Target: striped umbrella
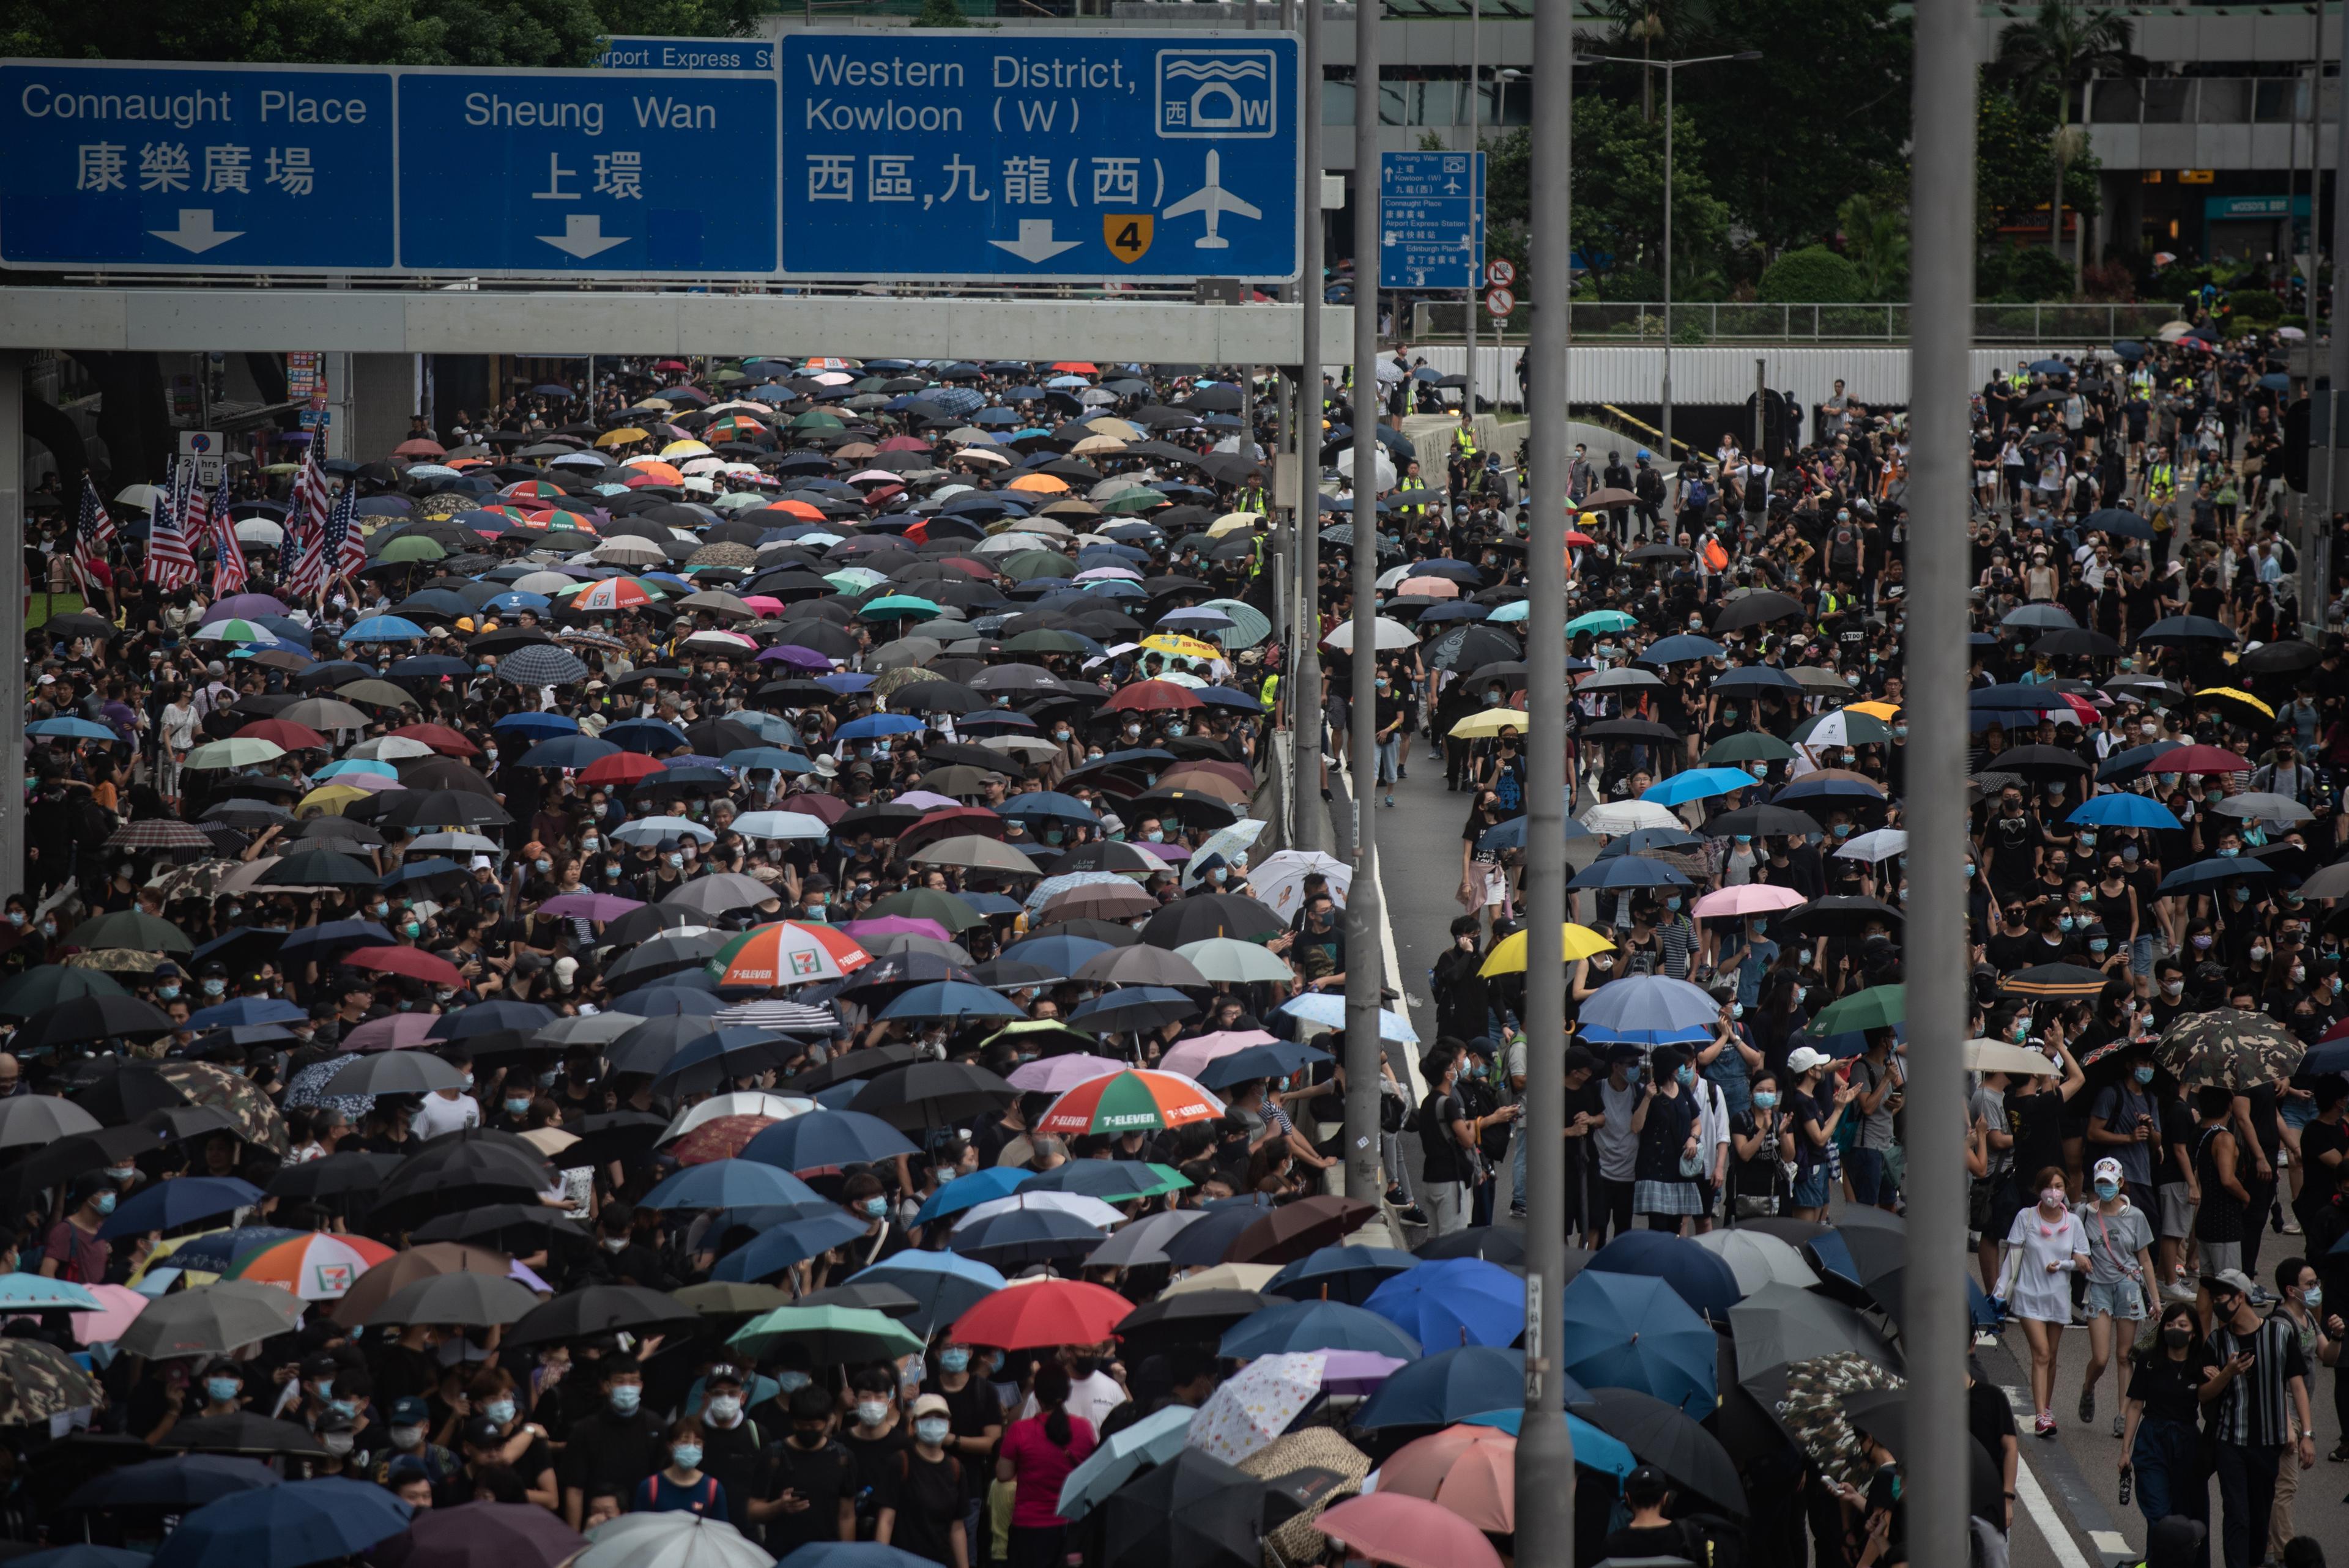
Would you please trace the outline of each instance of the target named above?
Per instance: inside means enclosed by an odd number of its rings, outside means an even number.
[[[641,606],[657,602],[661,596],[655,589],[634,578],[616,577],[589,584],[570,600],[571,607],[586,612],[607,612]]]
[[[1152,1130],[1213,1119],[1224,1114],[1224,1103],[1189,1078],[1173,1073],[1136,1069],[1090,1080],[1064,1093],[1047,1111],[1038,1131],[1059,1134]]]
[[[549,645],[529,645],[503,656],[495,671],[499,677],[522,686],[542,686],[580,684],[589,677],[589,668],[578,656],[561,647]]]
[[[364,1272],[395,1256],[393,1249],[362,1235],[314,1233],[289,1240],[274,1242],[238,1257],[222,1277],[252,1280],[280,1284],[305,1301],[339,1300]]]
[[[756,927],[730,941],[712,956],[706,967],[718,985],[771,988],[822,979],[837,979],[872,961],[871,955],[852,939],[824,925],[782,921]]]

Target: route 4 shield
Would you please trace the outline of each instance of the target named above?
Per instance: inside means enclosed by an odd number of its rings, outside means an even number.
[[[1102,220],[1103,238],[1112,254],[1120,262],[1130,265],[1140,261],[1150,249],[1154,231],[1154,213],[1107,214]]]

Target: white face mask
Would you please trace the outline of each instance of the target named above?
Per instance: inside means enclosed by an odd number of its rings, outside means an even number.
[[[719,1425],[730,1427],[741,1414],[742,1401],[739,1396],[713,1396],[708,1401],[707,1409],[710,1418]]]

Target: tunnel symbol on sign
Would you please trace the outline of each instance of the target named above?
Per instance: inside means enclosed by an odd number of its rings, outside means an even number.
[[[1267,49],[1171,49],[1157,54],[1158,135],[1168,138],[1269,138],[1278,132],[1278,57]]]

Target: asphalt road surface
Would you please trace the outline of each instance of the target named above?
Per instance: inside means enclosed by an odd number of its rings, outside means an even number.
[[[2010,1327],[2001,1340],[1979,1343],[1976,1351],[1992,1381],[2008,1390],[2023,1432],[2018,1504],[2010,1546],[2013,1568],[2096,1568],[2141,1556],[2147,1522],[2135,1506],[2117,1501],[2119,1444],[2110,1430],[2117,1396],[2116,1373],[2106,1373],[2095,1421],[2085,1426],[2075,1419],[2088,1348],[2084,1326],[2065,1331],[2059,1362],[2058,1434],[2048,1440],[2031,1436],[2025,1346],[2019,1328]],[[1420,1037],[1432,1041],[1436,1034],[1428,969],[1449,944],[1468,797],[1446,790],[1443,762],[1431,759],[1424,738],[1417,740],[1391,809],[1371,797],[1388,923],[1388,985],[1404,995]],[[2303,1475],[2293,1510],[2293,1529],[2332,1544],[2349,1541],[2349,1466],[2324,1458],[2344,1437],[2332,1413],[2332,1368],[2322,1368],[2311,1394],[2318,1440],[2317,1465]],[[1333,769],[1333,851],[1345,858],[1350,850],[1353,815],[1346,775]],[[1390,1063],[1423,1096],[1413,1049],[1390,1047]],[[2297,1246],[2298,1237],[2271,1235],[2262,1252],[2263,1274]],[[1595,854],[1596,844],[1578,840],[1568,846],[1569,863],[1578,868]],[[1415,1177],[1419,1154],[1415,1136],[1405,1137],[1405,1159]],[[2218,1562],[2216,1486],[2212,1487],[2212,1562]],[[1496,1207],[1496,1222],[1509,1225],[1506,1191]],[[1407,1243],[1424,1239],[1425,1232],[1406,1227]]]

